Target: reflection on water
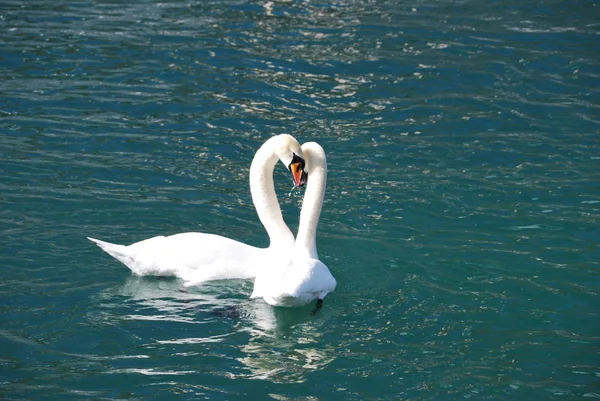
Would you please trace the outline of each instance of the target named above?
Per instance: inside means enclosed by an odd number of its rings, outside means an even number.
[[[182,337],[159,339],[145,347],[168,346],[172,354],[182,356],[202,354],[202,348],[216,343],[235,344],[236,360],[246,368],[241,370],[228,370],[221,373],[230,378],[247,378],[267,380],[277,382],[302,382],[308,373],[321,369],[335,359],[334,349],[321,344],[317,317],[310,316],[311,307],[290,309],[273,307],[260,300],[248,300],[252,287],[252,282],[232,280],[205,283],[198,287],[185,287],[180,279],[130,276],[121,284],[103,291],[98,296],[102,311],[90,318],[100,324],[112,324],[116,321],[164,322],[210,326],[207,330],[193,329],[194,336],[184,336],[190,330],[181,330]],[[114,369],[110,373],[138,373],[147,375],[174,374],[192,374],[190,370],[165,369],[145,366]],[[136,313],[119,314],[123,304],[127,304],[127,311]],[[215,334],[214,328],[218,322],[221,331]],[[195,351],[189,353],[190,347]]]
[[[240,349],[245,355],[237,360],[241,362],[251,371],[236,376],[280,382],[303,382],[307,373],[321,369],[335,359],[333,347],[327,345],[320,341],[319,326],[315,324],[315,318],[308,313],[309,309],[303,309],[302,312],[280,308],[274,308],[261,301],[249,303],[250,310],[248,315],[252,317],[249,325],[243,329],[250,330],[251,336],[247,344],[240,345]]]

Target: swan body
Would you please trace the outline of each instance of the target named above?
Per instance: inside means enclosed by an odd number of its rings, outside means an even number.
[[[319,260],[316,244],[316,232],[326,188],[327,170],[326,156],[322,147],[316,143],[312,142],[301,145],[306,161],[305,172],[309,175],[300,217],[300,225],[291,257],[286,263],[271,264],[258,273],[251,298],[262,298],[269,304],[275,306],[300,306],[305,305],[316,299],[318,309],[322,303],[323,298],[329,293],[334,291],[336,287],[336,281],[326,265]]]
[[[135,243],[128,246],[113,244],[93,238],[88,238],[110,255],[125,265],[136,275],[147,275],[176,276],[185,280],[188,285],[211,280],[230,279],[243,279],[254,278],[258,269],[264,261],[277,258],[276,250],[265,248],[258,248],[221,236],[210,234],[191,232],[187,232],[168,236],[158,236]]]
[[[257,298],[261,297],[269,304],[275,306],[293,307],[306,305],[315,300],[323,300],[327,294],[334,291],[336,287],[336,281],[326,265],[317,259],[311,258],[304,258],[291,260],[283,269],[279,265],[279,270],[270,272],[270,276],[266,279],[259,274],[255,282],[255,287],[251,298]]]
[[[270,244],[268,248],[259,248],[218,235],[203,233],[189,232],[166,236],[158,236],[135,243],[128,246],[115,244],[88,237],[93,242],[110,255],[125,265],[136,275],[157,275],[176,276],[185,280],[187,286],[210,280],[254,278],[263,267],[289,259],[289,254],[294,246],[294,236],[284,221],[274,188],[273,177],[274,168],[278,159],[291,171],[295,186],[303,185],[304,156],[300,145],[292,136],[283,134],[273,137],[266,141],[256,153],[250,168],[250,188],[253,201],[258,215],[269,236]]]

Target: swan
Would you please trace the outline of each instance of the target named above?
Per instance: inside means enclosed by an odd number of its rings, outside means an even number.
[[[207,233],[188,232],[167,236],[158,236],[135,243],[128,246],[115,244],[88,237],[89,240],[97,244],[100,248],[125,265],[136,275],[173,275],[183,279],[188,286],[210,280],[231,279],[247,279],[256,277],[257,271],[272,261],[287,260],[294,245],[294,236],[284,221],[274,188],[273,172],[278,159],[287,167],[291,174],[295,186],[302,186],[306,181],[304,170],[305,163],[302,148],[295,138],[285,133],[270,138],[261,146],[254,156],[250,169],[249,177],[252,200],[260,220],[267,232],[270,242],[269,248],[259,248],[221,236]]]
[[[314,142],[302,144],[302,148],[306,162],[305,169],[308,179],[300,216],[300,223],[292,255],[284,265],[278,264],[271,264],[257,274],[253,291],[250,298],[262,298],[269,304],[275,306],[300,306],[305,305],[316,299],[317,306],[314,312],[322,307],[324,297],[336,289],[336,281],[325,264],[319,260],[316,243],[316,232],[326,188],[327,170],[327,165],[325,153],[322,147]]]

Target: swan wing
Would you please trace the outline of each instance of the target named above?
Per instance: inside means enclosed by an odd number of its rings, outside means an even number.
[[[269,257],[270,253],[268,249],[258,248],[218,235],[190,232],[167,236],[158,236],[138,242],[128,246],[113,244],[92,238],[88,238],[109,254],[127,266],[134,274],[143,275],[177,276],[192,284],[211,280],[230,279],[245,279],[255,277],[259,268],[265,264],[260,261]]]

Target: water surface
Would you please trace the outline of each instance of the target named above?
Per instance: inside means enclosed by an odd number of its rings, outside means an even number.
[[[0,249],[3,265],[0,284],[0,395],[6,399],[205,399],[346,400],[557,399],[600,398],[599,339],[600,181],[599,8],[598,2],[376,1],[111,1],[3,1],[0,7]],[[310,316],[310,308],[281,309],[248,299],[253,287],[250,281],[217,282],[187,289],[175,278],[136,277],[85,239],[86,235],[126,244],[156,235],[192,231],[213,232],[262,247],[268,242],[253,209],[247,183],[248,168],[254,152],[271,134],[290,133],[303,142],[316,140],[327,150],[329,165],[328,191],[319,228],[318,252],[339,282],[317,317]],[[296,229],[301,195],[289,196],[290,178],[280,166],[274,176],[286,221]]]

